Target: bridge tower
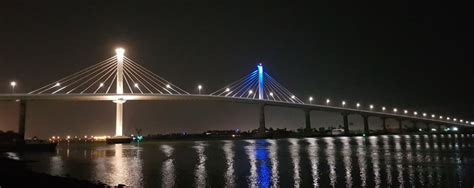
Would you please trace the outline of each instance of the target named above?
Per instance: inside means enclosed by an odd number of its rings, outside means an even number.
[[[264,98],[264,76],[263,67],[262,63],[260,63],[257,65],[258,71],[258,86],[259,100],[263,100]],[[262,102],[259,107],[259,129],[258,129],[260,133],[265,133],[265,108],[264,108],[265,106]]]
[[[123,68],[123,64],[124,54],[125,50],[122,48],[118,48],[114,51],[116,51],[117,64],[116,83],[116,94],[118,95],[122,95],[123,93],[123,75],[124,77]],[[116,103],[116,131],[115,136],[123,136],[123,103],[127,102],[123,98],[119,98],[119,99],[113,101]]]

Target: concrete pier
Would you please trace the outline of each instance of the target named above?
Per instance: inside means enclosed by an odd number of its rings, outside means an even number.
[[[368,123],[369,116],[367,115],[362,115],[364,124],[364,133],[367,137],[370,133],[369,128],[369,121]]]
[[[260,104],[259,107],[259,127],[258,131],[261,133],[265,133],[265,106],[264,104]]]
[[[304,110],[305,116],[305,131],[309,131],[307,132],[311,131],[311,118],[310,113],[311,111],[307,109]]]
[[[19,114],[19,124],[18,133],[20,137],[20,139],[24,140],[25,139],[26,123],[26,101],[24,100],[22,100],[18,103],[20,103]]]
[[[344,132],[345,134],[349,134],[349,128],[348,115],[350,114],[346,113],[342,113],[343,118],[343,122]]]

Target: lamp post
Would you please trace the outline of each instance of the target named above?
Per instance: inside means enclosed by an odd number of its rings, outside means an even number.
[[[198,94],[201,95],[202,85],[199,84],[198,87]]]

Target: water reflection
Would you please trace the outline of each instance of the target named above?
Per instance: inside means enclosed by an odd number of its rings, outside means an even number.
[[[313,187],[319,187],[319,173],[318,168],[319,164],[318,151],[317,140],[314,138],[308,138],[306,139],[309,144],[308,149],[308,155],[311,165],[311,171]]]
[[[174,161],[172,157],[174,149],[172,146],[168,145],[162,145],[160,148],[163,153],[165,154],[166,158],[162,165],[162,187],[173,187],[175,183],[175,172]]]
[[[326,144],[325,152],[329,167],[329,173],[330,185],[333,187],[335,187],[337,178],[336,173],[336,160],[335,155],[334,138],[330,137],[331,138],[324,138],[324,140]]]
[[[299,157],[300,146],[298,143],[299,139],[291,138],[293,139],[289,139],[290,144],[289,148],[293,166],[293,175],[294,187],[300,187],[300,183],[301,179],[300,174],[300,155]]]
[[[351,160],[352,155],[352,151],[350,147],[349,139],[348,137],[345,137],[341,138],[343,146],[342,151],[343,159],[345,174],[346,183],[346,187],[352,187],[353,182],[352,181],[352,158]]]
[[[278,168],[279,162],[278,164],[277,145],[277,141],[275,140],[269,140],[268,142],[270,143],[269,150],[269,156],[271,163],[271,172],[272,176],[271,179],[272,183],[272,187],[278,187],[279,181]]]
[[[226,160],[227,169],[225,175],[226,183],[226,187],[235,187],[234,167],[234,155],[235,157],[234,149],[234,145],[232,141],[228,141],[228,140],[224,142],[223,148]]]
[[[198,157],[198,162],[195,168],[195,177],[196,187],[206,187],[206,180],[207,174],[205,166],[205,163],[207,159],[206,155],[204,154],[206,145],[204,142],[200,141],[198,142],[196,142],[194,147],[197,153]]]
[[[111,185],[123,184],[135,187],[290,187],[441,187],[449,185],[460,187],[472,187],[473,181],[469,176],[473,172],[474,150],[468,143],[473,142],[471,135],[420,135],[320,138],[230,141],[217,142],[213,141],[187,142],[147,142],[137,146],[132,144],[102,145],[60,145],[57,153],[7,154],[13,158],[39,161],[31,164],[34,170],[57,175],[69,174],[80,179],[98,180]]]

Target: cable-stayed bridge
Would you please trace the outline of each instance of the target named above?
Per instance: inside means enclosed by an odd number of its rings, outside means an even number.
[[[309,97],[306,101],[300,99],[265,72],[262,64],[258,64],[256,70],[232,83],[209,94],[201,94],[199,86],[199,94],[192,94],[186,91],[142,66],[124,55],[125,49],[116,49],[116,55],[91,66],[41,87],[25,94],[0,94],[0,100],[17,100],[20,104],[20,113],[19,132],[24,138],[26,123],[26,113],[27,101],[42,100],[61,100],[86,101],[90,100],[113,101],[116,105],[116,136],[123,136],[123,104],[129,100],[198,100],[223,101],[255,104],[259,106],[259,133],[265,133],[265,106],[277,106],[302,109],[305,113],[305,130],[311,130],[310,114],[311,110],[328,111],[342,114],[345,133],[349,132],[348,114],[360,114],[363,118],[365,135],[370,134],[368,117],[377,117],[382,119],[382,126],[386,132],[386,119],[391,118],[398,121],[399,131],[403,132],[403,121],[420,122],[425,123],[427,127],[431,125],[439,126],[455,126],[465,129],[470,129],[474,128],[474,122],[452,117],[394,108],[389,109],[383,106],[379,107],[372,105],[363,106],[359,103],[349,106],[344,100],[337,104],[326,98],[325,104],[313,104],[313,98]]]

